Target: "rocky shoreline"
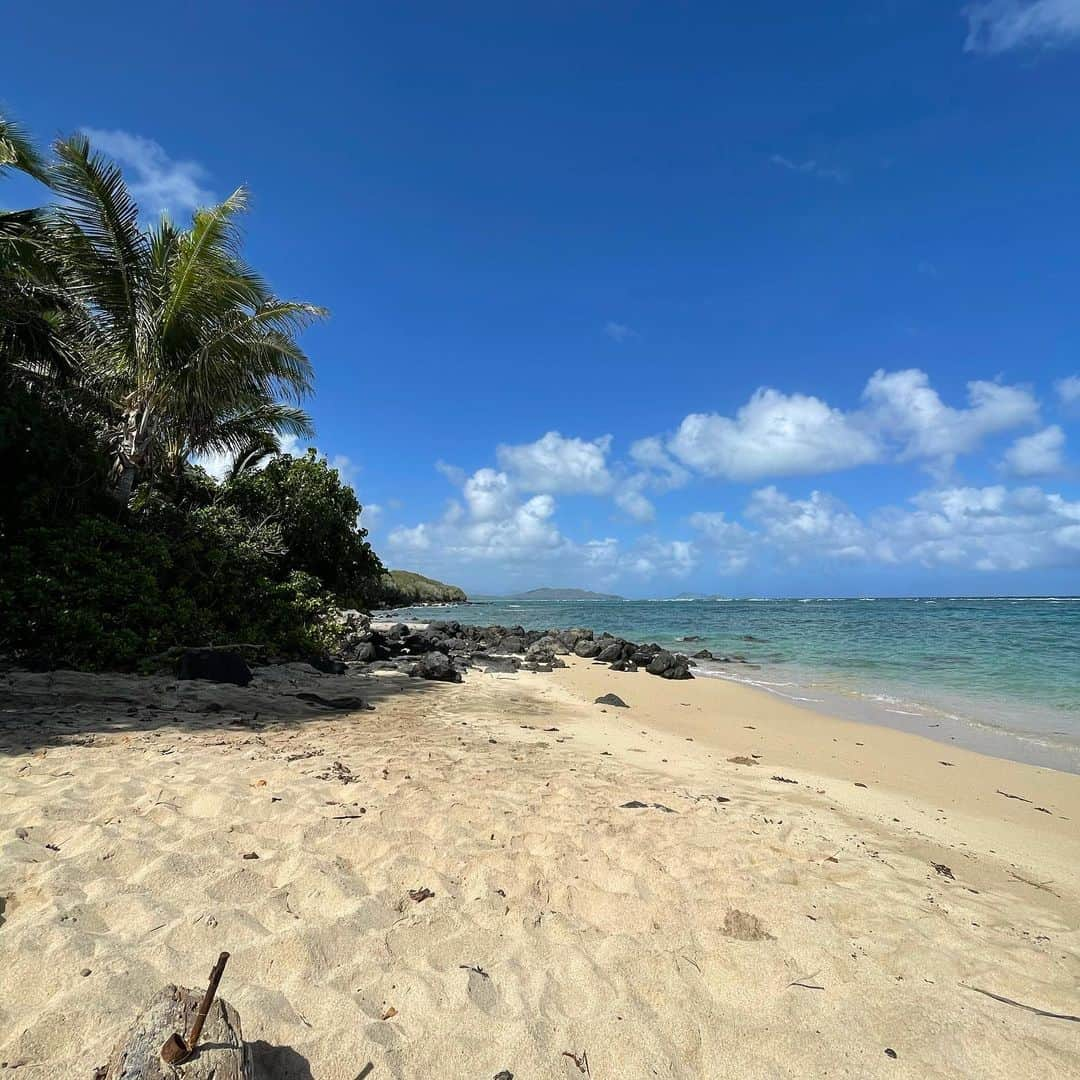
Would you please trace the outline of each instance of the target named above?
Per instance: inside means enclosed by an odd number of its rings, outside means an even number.
[[[397,670],[414,677],[457,682],[470,667],[486,672],[549,671],[566,665],[562,657],[572,655],[610,666],[612,670],[628,672],[640,671],[669,680],[691,679],[695,658],[666,650],[656,643],[641,644],[586,628],[527,630],[522,627],[464,625],[456,621],[436,621],[420,626],[403,623],[373,624],[369,617],[356,611],[345,615],[339,643],[326,663],[360,665],[364,671]],[[697,658],[713,659],[712,654],[703,649]]]

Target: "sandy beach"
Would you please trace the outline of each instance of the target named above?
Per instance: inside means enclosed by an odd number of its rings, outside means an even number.
[[[130,676],[8,672],[0,683],[0,1076],[90,1077],[148,997],[169,981],[199,987],[220,949],[233,954],[220,992],[238,1011],[260,1078],[352,1080],[371,1062],[371,1077],[546,1080],[735,1077],[1074,1077],[1080,1057],[1080,777],[995,759],[908,734],[821,716],[715,678],[672,682],[574,659],[552,674],[467,674],[462,684],[426,682],[396,674],[323,676],[304,664],[259,669],[249,688]],[[619,694],[629,708],[594,704],[605,693]],[[369,708],[327,706],[351,695]]]

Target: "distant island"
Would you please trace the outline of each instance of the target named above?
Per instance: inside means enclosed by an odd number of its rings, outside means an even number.
[[[542,587],[519,593],[507,595],[493,599],[512,601],[622,601],[624,597],[617,595],[572,588],[558,588]]]
[[[444,603],[467,603],[467,595],[461,588],[438,581],[414,572],[393,569],[386,572],[381,579],[379,605],[385,607],[398,607]]]

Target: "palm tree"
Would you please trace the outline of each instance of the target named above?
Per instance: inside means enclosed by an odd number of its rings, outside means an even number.
[[[72,313],[50,261],[43,211],[36,209],[0,211],[0,375],[28,382],[69,372],[72,358],[64,346],[63,324]],[[41,182],[46,182],[46,166],[26,132],[11,119],[0,113],[0,177],[11,171],[19,171]]]
[[[79,135],[55,143],[55,160],[41,173],[61,200],[44,221],[50,268],[72,310],[82,313],[75,341],[87,383],[94,388],[113,461],[113,493],[126,505],[139,478],[179,471],[191,454],[214,452],[239,453],[255,438],[312,434],[311,422],[298,403],[311,390],[312,365],[295,340],[301,330],[326,312],[310,304],[276,299],[262,279],[241,260],[237,217],[246,209],[246,192],[240,189],[218,206],[195,212],[190,229],[177,229],[166,217],[148,231],[140,227],[138,208],[115,165],[92,151],[87,138]]]

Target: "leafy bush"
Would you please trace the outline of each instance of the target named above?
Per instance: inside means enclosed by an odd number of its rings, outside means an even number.
[[[141,660],[176,646],[251,643],[278,655],[303,655],[321,647],[325,615],[334,607],[361,604],[375,592],[381,567],[357,522],[360,504],[327,463],[310,453],[300,458],[281,457],[264,470],[219,485],[197,469],[160,486],[143,488],[130,509],[117,519],[99,513],[78,516],[59,526],[50,515],[37,515],[45,521],[20,530],[0,556],[0,650],[33,665],[132,668]]]
[[[248,522],[273,522],[279,533],[285,556],[284,566],[290,571],[301,571],[314,577],[343,607],[366,607],[376,599],[382,565],[366,539],[367,531],[359,525],[361,507],[352,489],[341,481],[337,470],[310,450],[302,456],[281,455],[269,462],[263,470],[246,472],[222,484],[221,501],[237,509]]]

